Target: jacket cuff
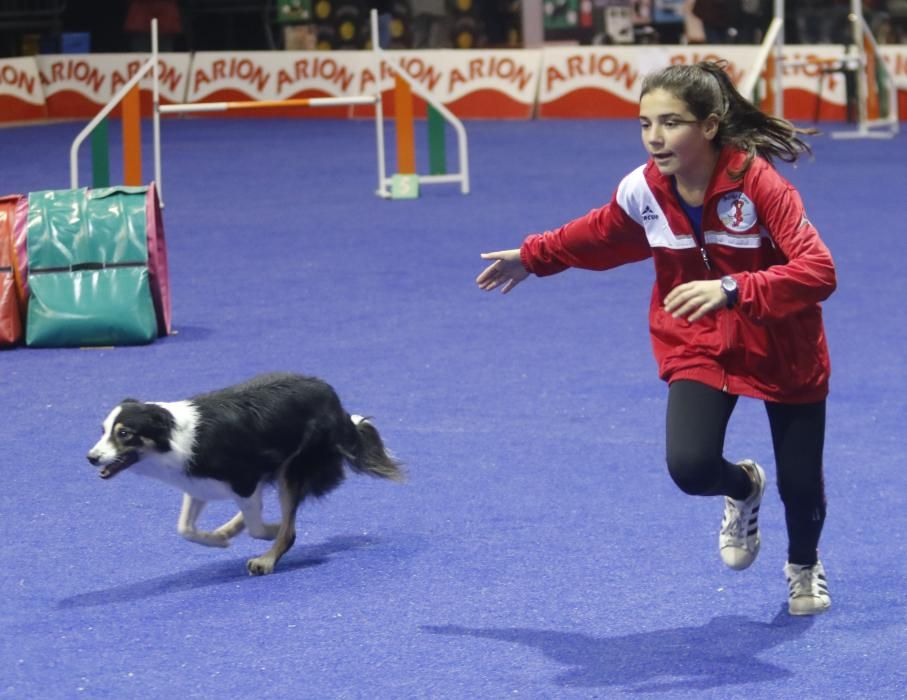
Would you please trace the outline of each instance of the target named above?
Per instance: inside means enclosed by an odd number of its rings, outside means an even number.
[[[525,269],[531,273],[535,274],[533,267],[533,262],[531,254],[529,250],[529,242],[537,234],[533,234],[525,239],[520,248],[520,260]]]

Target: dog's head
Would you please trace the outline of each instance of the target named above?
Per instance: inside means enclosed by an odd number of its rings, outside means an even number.
[[[113,409],[104,421],[102,428],[102,436],[86,455],[90,463],[101,468],[99,474],[101,478],[108,479],[131,466],[150,453],[162,453],[170,450],[170,439],[174,426],[174,416],[166,409],[156,404],[140,402],[133,399],[126,399]]]

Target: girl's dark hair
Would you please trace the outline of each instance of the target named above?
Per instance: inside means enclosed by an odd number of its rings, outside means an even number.
[[[715,142],[718,149],[727,143],[747,153],[747,157],[740,170],[729,173],[735,180],[744,176],[757,153],[771,163],[776,158],[786,162],[795,162],[803,152],[811,153],[810,146],[797,135],[818,133],[815,129],[801,129],[784,119],[771,116],[761,111],[739,93],[725,70],[726,61],[716,62],[702,62],[692,65],[673,65],[647,76],[643,82],[641,96],[657,89],[663,89],[685,102],[697,120],[703,120],[713,113],[719,117],[719,127]]]

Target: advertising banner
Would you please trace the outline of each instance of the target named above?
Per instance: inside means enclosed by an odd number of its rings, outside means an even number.
[[[35,61],[31,58],[0,59],[0,122],[9,122],[47,118],[47,114],[44,93]]]
[[[436,51],[411,52],[401,51],[394,54],[411,77],[455,114],[461,118],[502,119],[529,119],[533,116],[542,60],[542,50],[438,50]],[[382,90],[388,90],[392,87],[389,77],[382,77]]]
[[[641,82],[645,74],[669,65],[724,60],[728,62],[727,70],[737,85],[747,78],[757,54],[757,46],[656,46],[551,47],[544,49],[538,102],[538,115],[543,118],[631,118],[636,116]],[[841,47],[833,45],[787,45],[783,52],[784,117],[797,121],[841,121],[854,118],[855,96],[853,65]],[[881,46],[880,55],[893,75],[899,101],[899,115],[903,120],[907,115],[907,46]],[[761,78],[756,86],[764,109],[771,111],[770,86]],[[880,95],[880,103],[884,110],[886,95]]]
[[[399,65],[426,91],[460,117],[471,118],[527,119],[532,117],[542,52],[527,50],[475,51],[469,50],[432,50],[428,51],[393,51],[378,65],[372,52],[350,51],[316,52],[287,52],[197,53],[192,65],[187,100],[193,102],[256,100],[282,100],[315,97],[336,97],[374,94],[377,81],[384,96],[389,98],[394,86],[394,72],[388,65]],[[311,116],[366,116],[372,113],[370,108],[339,107],[306,111]],[[392,99],[386,99],[385,112],[392,113]]]
[[[84,54],[38,55],[36,59],[49,117],[93,117],[139,69],[148,60],[149,55],[137,53],[119,54]],[[191,55],[187,53],[166,53],[159,55],[160,75],[160,99],[163,104],[184,101]],[[152,78],[150,72],[140,83],[143,116],[151,116]]]
[[[543,118],[632,118],[638,116],[638,102],[642,79],[648,73],[673,64],[687,64],[705,60],[728,60],[728,72],[738,84],[745,76],[756,55],[756,47],[690,47],[657,46],[553,47],[544,49],[539,92],[539,116]]]
[[[898,100],[898,112],[900,120],[907,120],[907,45],[888,45],[880,47],[880,52],[887,68],[891,72],[897,92]]]
[[[635,118],[642,79],[647,73],[672,64],[688,64],[703,60],[726,60],[731,78],[738,84],[748,75],[759,48],[754,46],[611,45],[607,46],[551,46],[538,50],[461,50],[389,51],[378,66],[371,51],[312,51],[161,53],[161,103],[280,100],[314,97],[372,95],[379,83],[386,115],[393,114],[394,64],[399,65],[420,87],[461,118],[498,119],[565,118]],[[146,54],[45,55],[0,60],[0,122],[56,118],[88,118],[94,116],[147,60]],[[856,110],[853,62],[838,45],[790,45],[785,47],[783,72],[785,117],[797,121],[840,121],[853,118]],[[901,119],[907,118],[907,46],[891,45],[880,47],[881,59],[894,76]],[[271,115],[342,118],[372,116],[371,106],[255,110],[255,116]],[[884,113],[892,99],[877,81],[870,81],[870,96]],[[151,75],[141,81],[142,114],[151,116]],[[764,108],[771,109],[771,85],[760,78],[756,90]],[[414,110],[417,117],[425,116],[425,105],[417,96]],[[231,115],[250,116],[249,112],[235,111]],[[873,65],[876,75],[880,75],[880,65]]]

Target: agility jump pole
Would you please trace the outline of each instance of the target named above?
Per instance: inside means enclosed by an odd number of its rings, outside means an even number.
[[[282,100],[170,104],[160,105],[159,49],[157,19],[151,21],[152,55],[75,138],[70,148],[70,182],[73,189],[78,188],[78,151],[81,144],[90,134],[93,139],[93,153],[99,160],[92,171],[109,173],[109,164],[100,164],[100,154],[107,155],[106,117],[123,101],[124,171],[128,180],[125,184],[141,184],[141,156],[139,83],[150,71],[153,79],[152,99],[154,178],[160,202],[164,207],[160,128],[160,114],[177,113],[251,110],[280,107],[320,107],[374,105],[378,175],[377,195],[389,199],[392,180],[386,173],[383,106],[380,82],[382,57],[389,55],[380,47],[377,11],[371,10],[372,49],[375,62],[375,94],[343,97],[328,97]],[[397,85],[407,84],[410,94],[401,96],[402,87],[395,89],[395,97],[402,106],[405,98],[410,102],[403,110],[409,112],[409,133],[401,133],[401,119],[397,120],[398,155],[409,149],[414,164],[414,149],[412,131],[412,92],[422,98],[428,104],[431,175],[412,174],[421,184],[460,183],[462,194],[469,194],[468,150],[466,134],[462,122],[411,78],[395,60],[384,59],[395,75]],[[457,134],[460,172],[453,174],[435,174],[436,169],[445,170],[443,131],[439,134],[438,129],[444,125],[441,119],[449,122]]]
[[[82,129],[72,142],[70,150],[70,189],[79,188],[78,155],[79,148],[86,138],[104,121],[94,143],[94,154],[100,157],[102,153],[106,157],[106,144],[101,141],[101,135],[106,140],[106,118],[121,101],[134,90],[133,97],[129,97],[129,107],[125,108],[122,115],[124,131],[124,171],[134,175],[136,171],[136,159],[138,163],[138,176],[141,180],[141,157],[139,131],[139,110],[137,106],[138,94],[138,84],[149,71],[153,71],[156,79],[158,70],[156,46],[157,24],[156,18],[152,23],[153,54],[120,89],[92,120]],[[96,172],[103,170],[99,164],[92,169]],[[129,139],[129,148],[125,147],[127,134]]]
[[[242,111],[252,111],[260,109],[296,107],[317,107],[350,106],[375,104],[377,109],[379,97],[368,95],[361,96],[306,98],[282,100],[236,101],[206,103],[159,105],[155,96],[154,120],[155,129],[158,133],[154,140],[155,181],[160,198],[163,205],[160,139],[159,134],[159,114],[175,113]]]
[[[739,92],[748,99],[752,100],[760,77],[763,72],[767,72],[766,82],[773,95],[773,115],[783,119],[783,86],[782,81],[784,37],[783,32],[785,21],[784,0],[774,0],[774,14],[750,70],[739,87]]]
[[[356,96],[352,97],[331,97],[278,100],[223,102],[188,104],[160,105],[160,113],[210,112],[215,111],[250,110],[280,107],[316,107],[347,106],[373,104],[377,101],[374,96]]]
[[[246,101],[160,105],[159,100],[157,68],[154,72],[153,116],[155,125],[154,149],[156,185],[163,205],[163,197],[159,129],[160,113],[208,112],[288,107],[320,107],[374,105],[378,183],[376,195],[390,199],[392,178],[387,176],[384,130],[383,100],[380,83],[382,60],[391,68],[396,77],[395,102],[398,165],[403,173],[409,169],[420,184],[459,183],[463,194],[469,193],[468,155],[467,138],[462,122],[443,105],[423,89],[380,47],[377,10],[370,12],[372,50],[374,58],[375,94],[344,97],[330,97],[289,100]],[[429,108],[430,161],[432,171],[445,168],[445,157],[437,152],[439,146],[443,149],[443,134],[438,135],[439,118],[448,121],[457,133],[460,173],[416,175],[412,120],[412,92],[425,100]],[[157,38],[155,21],[152,30],[152,49],[156,57]]]
[[[858,113],[857,130],[831,132],[832,138],[890,138],[899,130],[897,91],[891,73],[884,61],[874,59],[878,54],[878,44],[863,16],[860,0],[852,0],[849,20],[852,24],[854,55],[845,54],[840,60],[842,64],[855,66]],[[760,76],[765,71],[774,93],[774,116],[784,118],[782,72],[785,66],[793,67],[813,64],[783,60],[783,30],[785,21],[784,0],[774,0],[774,16],[750,70],[740,86],[740,93],[749,99],[753,97]],[[881,119],[873,119],[868,116],[867,103],[871,101],[877,107],[878,93],[870,88],[866,72],[877,67],[881,68],[888,93],[888,117]],[[880,127],[886,127],[889,131],[872,131]],[[875,75],[869,77],[875,81]]]
[[[151,21],[152,55],[83,129],[73,141],[70,150],[70,182],[72,190],[79,187],[78,155],[80,146],[88,136],[92,137],[94,187],[110,184],[99,180],[109,180],[107,116],[122,102],[124,181],[125,185],[142,185],[140,122],[140,103],[139,82],[151,71],[153,78],[153,137],[154,177],[161,205],[163,208],[161,150],[160,145],[160,113],[166,113],[247,110],[280,107],[321,107],[375,104],[379,157],[379,189],[381,188],[384,170],[383,147],[383,123],[380,105],[380,94],[345,97],[329,97],[283,100],[160,105],[159,60],[157,19]]]
[[[380,71],[382,58],[395,74],[397,87],[401,81],[408,84],[409,92],[416,95],[425,101],[429,109],[429,124],[430,156],[439,143],[443,149],[443,141],[438,138],[436,121],[432,130],[433,122],[439,118],[431,115],[432,110],[453,127],[457,137],[459,172],[451,174],[431,174],[427,175],[411,174],[422,184],[459,183],[462,194],[468,194],[470,190],[468,155],[468,142],[465,128],[460,120],[444,105],[434,97],[409,75],[398,61],[392,58],[390,53],[381,48],[378,41],[378,12],[373,9],[370,14],[372,41],[372,49],[376,58],[376,84],[380,82]],[[406,117],[401,121],[396,108],[398,151],[398,167],[403,168],[414,151],[412,131],[412,107],[410,94],[408,107],[404,107]],[[383,161],[383,146],[382,149],[378,196],[389,198],[392,178],[387,177]],[[432,170],[443,161],[436,152],[433,161]],[[398,104],[405,99],[395,86],[395,97]],[[377,90],[380,97],[380,85]]]
[[[274,108],[305,107],[313,108],[342,106],[375,105],[375,117],[377,134],[376,147],[379,164],[379,174],[378,181],[380,189],[384,170],[383,117],[380,90],[376,90],[376,94],[341,97],[329,97],[252,101],[232,101],[208,103],[188,103],[165,105],[160,105],[158,69],[154,69],[153,101],[155,182],[162,207],[164,203],[161,160],[160,115],[171,113],[194,113],[255,110]],[[157,25],[155,19],[152,23],[152,59],[157,66]]]
[[[856,96],[858,107],[856,130],[831,132],[832,138],[892,138],[899,131],[898,97],[896,87],[891,73],[884,61],[875,59],[879,54],[878,45],[863,15],[860,0],[851,0],[851,9],[848,18],[852,25],[853,43],[857,55],[855,59],[858,69],[856,84]],[[879,97],[876,85],[869,82],[878,80],[875,74],[877,65],[882,69],[888,94],[888,117],[879,119]],[[869,106],[873,107],[874,114],[870,116],[867,111]],[[873,131],[883,127],[885,131]]]

